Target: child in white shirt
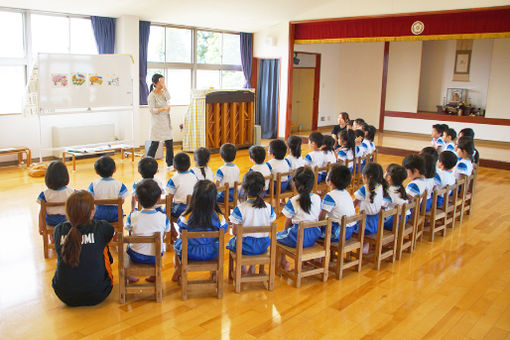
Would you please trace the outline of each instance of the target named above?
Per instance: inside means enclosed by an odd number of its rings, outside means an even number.
[[[441,151],[450,151],[454,152],[455,148],[455,140],[457,137],[456,131],[451,128],[447,128],[443,134],[444,143],[442,148]]]
[[[305,156],[304,160],[305,166],[309,167],[313,170],[316,167],[320,167],[324,166],[324,158],[323,154],[320,150],[323,143],[323,137],[322,133],[318,132],[312,132],[309,136],[309,140],[308,142],[309,146],[312,151]]]
[[[393,163],[388,166],[386,170],[385,179],[389,183],[388,193],[388,197],[386,206],[386,210],[390,210],[396,207],[404,204],[409,202],[405,188],[403,183],[407,177],[407,171],[403,166]],[[384,223],[384,228],[389,230],[393,230],[393,216],[389,216]],[[406,223],[411,216],[411,211],[407,211],[406,216]]]
[[[197,180],[201,180],[205,179],[213,181],[213,175],[212,170],[208,167],[208,163],[210,159],[210,152],[206,147],[200,147],[195,150],[194,154],[195,164],[197,165],[190,170],[197,178]]]
[[[287,140],[287,145],[290,152],[286,159],[288,160],[290,165],[291,171],[295,171],[296,169],[305,165],[304,161],[301,155],[301,149],[302,141],[301,137],[295,136],[290,136]]]
[[[265,162],[266,154],[265,149],[261,146],[252,146],[249,150],[249,155],[250,159],[254,164],[249,170],[249,172],[254,171],[261,173],[263,177],[270,176],[272,171],[271,172],[271,167],[268,162]],[[265,180],[264,193],[267,193],[269,188],[269,180]]]
[[[230,143],[225,143],[220,148],[220,155],[223,160],[226,163],[218,169],[215,175],[215,183],[217,187],[221,187],[227,182],[229,186],[229,202],[233,202],[234,190],[234,183],[240,181],[240,171],[238,167],[233,163],[235,159],[236,155],[236,147]],[[224,203],[224,191],[220,191],[218,194],[217,202]]]
[[[343,161],[344,163],[349,169],[352,173],[353,169],[355,152],[355,134],[353,130],[343,130],[339,135],[339,144],[341,147],[337,155],[339,160]]]
[[[444,151],[439,155],[437,177],[438,181],[436,186],[441,189],[447,186],[451,186],[456,183],[456,179],[454,173],[454,169],[457,163],[457,156],[454,152],[450,151]],[[443,206],[443,196],[438,196],[437,204],[438,208]]]
[[[413,154],[406,157],[403,161],[402,165],[407,171],[408,176],[411,181],[406,188],[406,193],[411,200],[416,196],[420,196],[422,194],[426,191],[426,184],[424,175],[425,169],[425,164],[424,160],[420,155]]]
[[[178,218],[186,208],[187,202],[187,196],[192,194],[194,186],[197,182],[197,179],[195,175],[189,171],[190,163],[190,157],[185,153],[180,152],[173,159],[174,167],[177,172],[173,177],[169,179],[166,189],[168,194],[172,196],[172,205],[171,216]]]
[[[162,183],[158,178],[155,178],[155,175],[158,171],[158,163],[154,158],[150,157],[143,157],[138,163],[138,171],[142,178],[143,179],[152,179],[159,185],[163,195],[165,195],[165,188]],[[136,197],[135,192],[136,184],[142,180],[133,183],[132,190],[131,210],[134,210],[136,206]],[[155,208],[159,211],[162,211],[161,207]]]
[[[291,171],[291,166],[290,161],[284,158],[287,152],[287,146],[283,140],[275,139],[270,142],[269,147],[269,154],[272,158],[267,162],[275,179],[277,178],[277,174],[282,173],[286,173]],[[280,192],[283,193],[289,189],[289,181],[288,176],[281,176],[281,188]],[[276,191],[276,185],[275,188]]]

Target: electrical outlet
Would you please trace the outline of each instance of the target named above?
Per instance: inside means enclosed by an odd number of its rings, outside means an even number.
[[[325,121],[325,117],[323,115],[320,119],[321,121]]]

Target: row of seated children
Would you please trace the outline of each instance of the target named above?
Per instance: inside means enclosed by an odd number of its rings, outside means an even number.
[[[475,133],[473,129],[469,128],[465,128],[459,131],[458,136],[454,129],[450,127],[446,124],[435,124],[432,126],[431,135],[432,137],[431,144],[433,148],[440,152],[448,150],[449,151],[455,151],[456,147],[456,140],[457,138],[467,137],[472,139],[474,144]],[[473,144],[473,149],[472,160],[477,164],[479,160],[479,154]]]

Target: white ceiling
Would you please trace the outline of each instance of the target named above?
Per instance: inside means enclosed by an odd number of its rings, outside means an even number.
[[[393,13],[398,13],[493,6],[510,4],[509,0],[357,0],[179,0],[25,0],[0,0],[0,7],[7,7],[39,10],[63,13],[117,17],[124,15],[132,15],[148,21],[200,27],[249,32],[255,32],[273,25],[291,20],[327,18]]]

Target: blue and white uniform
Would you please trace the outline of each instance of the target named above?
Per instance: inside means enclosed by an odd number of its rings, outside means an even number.
[[[143,209],[139,212],[136,208],[127,218],[125,229],[131,231],[131,236],[151,236],[156,232],[160,232],[163,238],[164,233],[170,231],[170,224],[167,215],[154,209]],[[142,263],[155,263],[155,251],[154,244],[148,243],[134,243],[127,246],[127,253],[133,262]],[[165,251],[165,245],[162,238],[162,243],[161,252]]]
[[[96,200],[103,199],[116,199],[121,196],[124,200],[129,194],[129,193],[125,185],[119,181],[111,178],[100,178],[90,184],[88,190]],[[98,205],[93,219],[100,220],[105,220],[109,222],[114,222],[118,221],[117,206],[115,205]]]
[[[435,177],[431,178],[425,178],[426,187],[427,193],[427,198],[426,211],[430,211],[430,210],[432,206],[433,197],[433,193],[437,185],[440,181],[439,177],[436,172]]]
[[[344,162],[344,164],[346,164],[351,172],[353,171],[353,165],[354,155],[352,149],[346,148],[341,148],[338,152],[338,159]]]
[[[61,202],[65,202],[67,199],[75,190],[64,185],[63,187],[57,190],[53,190],[48,188],[40,193],[38,197],[37,196],[37,201],[39,204],[43,201],[48,203],[50,202],[57,203]],[[45,218],[47,226],[55,226],[62,222],[66,221],[65,211],[65,207],[63,204],[62,206],[48,207],[46,209],[46,214]]]
[[[262,163],[253,165],[249,170],[249,172],[251,171],[255,171],[261,173],[264,177],[272,175],[271,174],[271,167],[268,162],[264,162]],[[266,180],[265,182],[264,191],[267,192],[269,188],[269,180]]]
[[[163,197],[166,193],[166,191],[165,187],[162,182],[159,178],[153,177],[155,178],[150,178],[153,180],[157,183],[161,190]],[[132,196],[135,196],[136,194],[136,186],[139,182],[143,180],[143,178],[138,181],[134,182],[132,188]]]
[[[297,168],[305,166],[305,163],[302,157],[296,157],[291,154],[289,154],[286,159],[289,162],[291,170],[292,171],[296,170]]]
[[[310,211],[307,213],[303,211],[299,203],[299,195],[297,195],[288,200],[282,212],[286,217],[292,220],[292,225],[287,229],[277,233],[277,241],[287,246],[295,248],[297,246],[298,226],[299,222],[317,222],[321,208],[321,198],[316,194],[310,193],[311,204]],[[321,229],[317,227],[313,228],[308,228],[304,230],[303,248],[312,247],[320,236],[321,234]]]
[[[374,190],[372,194],[373,196],[373,202],[371,202],[369,188],[365,185],[364,185],[354,193],[354,197],[360,202],[359,209],[360,212],[365,211],[366,213],[366,220],[365,235],[369,235],[377,233],[378,228],[378,215],[381,210],[385,204],[382,185],[378,185]]]
[[[456,179],[460,179],[461,175],[470,176],[472,173],[473,169],[473,165],[470,159],[466,158],[467,159],[462,158],[458,158],[458,161],[454,172]]]
[[[390,186],[388,189],[388,197],[384,198],[386,203],[385,206],[385,210],[389,210],[393,209],[398,206],[409,203],[407,199],[403,199],[399,191],[399,186]],[[393,229],[393,216],[390,216],[385,219],[384,224],[384,228],[391,230]],[[406,214],[406,223],[411,216],[411,209]]]
[[[190,170],[197,178],[197,180],[202,180],[206,179],[207,180],[214,181],[214,178],[212,170],[207,166],[203,167],[194,167]],[[204,169],[205,174],[205,178],[204,175],[202,173],[202,169]]]
[[[240,182],[240,171],[236,164],[230,163],[226,163],[218,169],[215,175],[215,181],[219,182],[219,186],[223,186],[226,182],[229,186],[229,202],[233,202],[234,190],[234,185],[235,181]],[[218,192],[217,201],[223,203],[224,201],[224,192]]]
[[[188,240],[188,259],[193,260],[204,261],[216,259],[218,256],[218,251],[219,243],[217,238],[194,238]],[[199,228],[190,228],[189,225],[193,218],[192,212],[189,213],[178,218],[177,224],[181,234],[183,230],[194,231],[211,231],[211,229]],[[222,214],[218,215],[215,211],[212,215],[212,230],[217,230],[221,229],[228,230],[228,224]],[[180,238],[174,242],[174,249],[177,255],[181,258],[182,254],[182,239]]]
[[[422,194],[426,189],[426,182],[424,177],[419,177],[421,178],[416,178],[409,183],[406,188],[406,193],[410,198],[411,199]]]
[[[324,160],[324,153],[321,151],[317,150],[311,152],[306,155],[304,159],[305,163],[305,166],[307,166],[313,169],[316,167],[323,167],[325,163]],[[321,182],[321,179],[319,175],[319,177],[316,181]],[[322,178],[323,182],[324,178]]]
[[[449,143],[444,143],[442,147],[442,150],[440,151],[450,151],[454,152],[455,148],[455,143],[453,142],[447,142]]]
[[[192,195],[194,187],[197,182],[196,176],[190,171],[180,172],[176,174],[171,178],[169,180],[166,187],[167,194],[173,195],[173,201],[171,213],[172,217],[179,217],[184,211],[186,207],[187,201],[187,196]]]
[[[431,143],[433,147],[439,150],[442,150],[444,146],[445,143],[441,136],[437,138],[438,139],[434,138],[433,137]]]
[[[345,190],[335,189],[326,194],[323,199],[321,209],[327,212],[327,217],[333,219],[332,223],[331,238],[331,242],[338,242],[340,238],[341,227],[340,223],[340,219],[344,216],[350,217],[356,214],[354,205],[350,194]],[[347,225],[345,239],[349,239],[352,235],[357,224],[354,222]],[[325,230],[322,229],[321,238],[325,238]]]
[[[264,226],[270,226],[275,221],[276,217],[274,210],[270,204],[266,203],[264,208],[257,208],[253,207],[254,200],[249,199],[246,201],[241,203],[235,207],[229,218],[230,222],[233,224],[249,227]],[[266,253],[271,241],[268,232],[264,233],[253,233],[243,234],[242,249],[242,255],[257,255]],[[236,235],[227,243],[227,248],[235,252],[236,250]]]
[[[455,176],[452,170],[448,170],[444,169],[446,170],[439,170],[438,169],[436,178],[438,178],[437,188],[440,189],[445,188],[443,187],[454,185],[456,182]],[[439,196],[437,202],[437,206],[440,207],[443,205],[443,196]],[[450,191],[449,195],[453,194]]]
[[[279,159],[274,158],[270,160],[269,160],[268,164],[271,170],[271,172],[274,176],[276,182],[276,177],[278,173],[286,173],[291,171],[291,164],[287,159],[283,159],[279,160]],[[282,176],[281,179],[281,194],[289,189],[289,183],[288,176]],[[275,187],[275,194],[276,192],[276,185]]]

